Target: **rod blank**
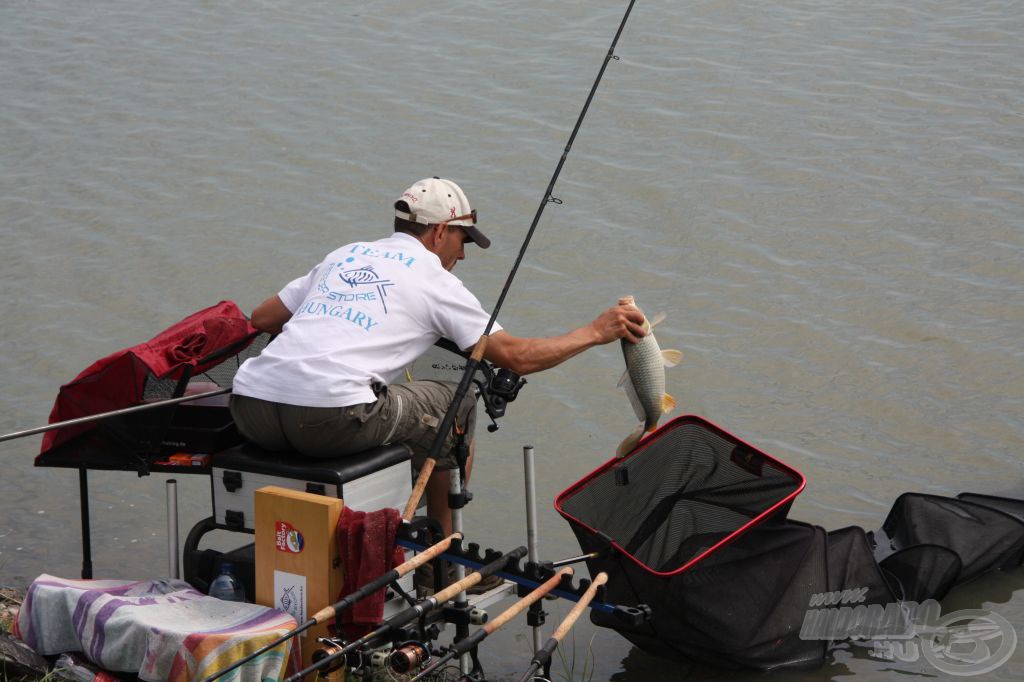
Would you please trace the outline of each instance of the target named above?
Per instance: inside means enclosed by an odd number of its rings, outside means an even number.
[[[223,388],[218,390],[148,403],[133,406],[116,410],[58,422],[21,431],[14,432],[0,436],[0,442],[42,433],[61,428],[89,423],[113,417],[139,412],[163,406],[172,405],[225,394],[231,392],[232,388]]]

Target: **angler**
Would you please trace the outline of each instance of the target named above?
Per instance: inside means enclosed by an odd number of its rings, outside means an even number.
[[[426,472],[427,513],[439,521],[446,535],[453,532],[448,505],[449,470],[458,468],[455,449],[460,435],[469,445],[466,475],[472,469],[475,396],[459,396],[454,382],[414,381],[403,383],[405,369],[441,338],[451,339],[461,349],[471,348],[483,335],[489,335],[485,359],[520,375],[551,368],[592,347],[622,339],[634,343],[644,336],[642,314],[626,306],[610,307],[590,323],[561,335],[523,339],[495,326],[474,295],[451,272],[471,242],[486,249],[491,241],[477,228],[477,215],[460,187],[449,179],[427,178],[413,184],[394,204],[394,235],[374,242],[358,242],[335,249],[303,276],[293,280],[253,310],[252,326],[279,336],[258,356],[245,361],[234,377],[231,411],[240,433],[261,447],[273,451],[294,451],[309,457],[342,457],[386,443],[405,444],[413,451],[413,466]],[[386,312],[372,317],[347,306],[322,302],[325,296],[361,293],[352,287],[376,285],[387,281]],[[343,261],[347,272],[372,273],[372,281],[355,278],[349,283],[323,275]],[[419,197],[414,213],[403,196],[409,194]],[[422,466],[429,455],[437,464],[438,471]],[[442,422],[451,406],[452,417]]]

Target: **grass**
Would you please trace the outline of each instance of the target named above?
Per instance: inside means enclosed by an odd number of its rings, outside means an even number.
[[[23,602],[23,596],[21,592],[7,588],[0,588],[0,633],[8,634],[12,632],[17,612]],[[0,660],[0,680],[15,682],[56,682],[63,679],[50,672],[40,676],[25,676],[17,677],[8,674],[5,664]]]
[[[9,633],[12,631],[17,611],[21,604],[22,600],[20,595],[17,591],[5,588],[0,588],[0,632]]]
[[[588,643],[586,651],[582,657],[582,666],[577,678],[577,651],[574,630],[572,634],[571,649],[569,654],[565,654],[565,647],[561,645],[556,649],[563,668],[560,678],[568,682],[592,682],[595,670],[595,659],[593,651],[593,643],[596,633],[591,638]]]

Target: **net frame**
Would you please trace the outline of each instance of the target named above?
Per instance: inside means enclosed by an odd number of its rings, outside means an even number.
[[[645,439],[623,458],[612,458],[559,494],[555,501],[555,508],[570,524],[577,534],[584,533],[601,539],[618,553],[649,574],[660,577],[672,577],[688,571],[732,543],[749,531],[773,518],[784,519],[790,505],[806,485],[806,478],[802,473],[706,419],[696,415],[683,415],[667,423]],[[631,549],[593,524],[593,519],[585,519],[568,508],[575,497],[602,479],[606,486],[608,477],[628,475],[629,470],[673,436],[677,430],[686,427],[702,430],[723,442],[732,444],[731,464],[753,477],[762,478],[766,468],[782,480],[788,481],[789,490],[750,514],[750,518],[730,529],[721,537],[683,562],[680,567],[661,571],[636,555],[636,549]],[[642,504],[649,507],[648,500],[641,500]]]

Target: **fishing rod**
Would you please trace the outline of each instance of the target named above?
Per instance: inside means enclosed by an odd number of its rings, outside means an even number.
[[[325,607],[304,623],[285,634],[204,680],[204,682],[210,682],[242,666],[275,647],[316,625],[337,619],[341,612],[349,608],[359,601],[432,560],[447,550],[453,541],[462,538],[461,533],[455,533],[419,553],[411,559],[370,581],[332,605]]]
[[[404,521],[411,519],[422,495],[441,449],[446,434],[451,430],[457,409],[466,395],[480,361],[484,355],[489,335],[535,232],[547,203],[563,203],[551,194],[609,63],[613,59],[619,59],[613,54],[636,0],[630,0],[567,143],[545,191],[517,257],[511,269],[483,333],[473,350],[466,364],[464,373],[438,430],[403,515]]]
[[[405,626],[477,584],[484,578],[501,570],[510,562],[522,559],[527,553],[527,548],[520,546],[501,556],[459,581],[389,618],[373,631],[343,646],[333,645],[328,649],[329,653],[318,660],[310,666],[287,678],[284,682],[297,682],[304,676],[311,672],[329,667],[335,661],[352,651],[370,642],[395,629]]]
[[[550,664],[551,656],[560,643],[590,602],[594,598],[599,587],[607,582],[607,573],[601,571],[579,601],[570,611],[553,634],[535,655],[527,672],[517,682],[529,682],[542,667],[546,668]]]
[[[212,391],[152,402],[67,420],[25,430],[15,432],[0,436],[0,442],[42,433],[61,428],[89,423],[113,417],[125,415],[165,406],[188,402],[230,393],[232,389],[228,387]]]
[[[564,576],[572,576],[573,568],[567,567],[560,570],[525,597],[503,612],[496,618],[488,623],[468,637],[454,643],[446,654],[432,662],[409,682],[416,682],[433,673],[449,661],[468,652],[476,647],[487,637],[528,608],[553,589],[558,586]],[[396,661],[393,655],[392,660],[392,668],[395,672],[402,673],[408,672],[412,667],[408,659],[404,657],[398,657],[398,666],[393,665]]]

